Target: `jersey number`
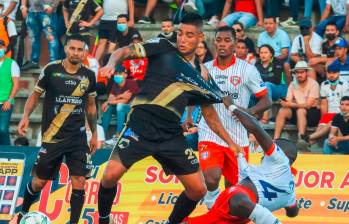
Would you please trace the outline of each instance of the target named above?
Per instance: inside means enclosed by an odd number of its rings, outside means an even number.
[[[277,192],[282,193],[287,193],[286,191],[279,189],[275,187],[269,183],[262,180],[259,180],[260,183],[263,188],[263,194],[265,198],[267,198],[270,202],[273,198],[277,198],[278,197]]]
[[[195,155],[193,150],[191,148],[187,148],[185,151],[185,155],[187,156],[188,160],[191,160],[195,158],[195,156],[193,155]]]

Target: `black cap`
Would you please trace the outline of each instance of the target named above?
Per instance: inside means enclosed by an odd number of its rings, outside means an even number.
[[[305,18],[301,20],[299,25],[301,29],[302,28],[305,27],[303,28],[308,28],[312,27],[312,23],[310,19],[306,18]]]

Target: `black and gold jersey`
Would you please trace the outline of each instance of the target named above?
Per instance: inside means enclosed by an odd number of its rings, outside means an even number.
[[[93,71],[82,65],[78,71],[74,74],[70,74],[65,70],[61,60],[48,64],[42,71],[34,90],[40,93],[45,93],[42,115],[42,142],[49,143],[57,142],[82,135],[86,135],[85,128],[85,107],[88,96],[96,96],[96,79]]]
[[[199,62],[195,68],[181,56],[176,47],[166,39],[162,38],[157,38],[146,42],[134,45],[139,57],[147,57],[149,61],[146,74],[141,86],[141,91],[135,98],[133,102],[133,111],[130,116],[129,125],[136,133],[147,139],[156,141],[169,139],[183,133],[180,124],[180,119],[186,106],[191,105],[197,105],[220,102],[221,98],[220,91],[216,84],[212,80],[206,81],[201,77]]]

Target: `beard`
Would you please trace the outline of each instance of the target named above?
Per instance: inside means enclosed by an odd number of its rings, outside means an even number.
[[[74,59],[70,58],[69,61],[72,65],[77,65],[81,63],[81,60],[79,59]]]

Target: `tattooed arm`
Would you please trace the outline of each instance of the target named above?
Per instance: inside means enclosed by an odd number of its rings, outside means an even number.
[[[90,153],[93,155],[97,148],[97,111],[96,107],[95,96],[88,96],[87,100],[86,109],[86,116],[87,122],[92,133],[92,137],[90,143]]]

